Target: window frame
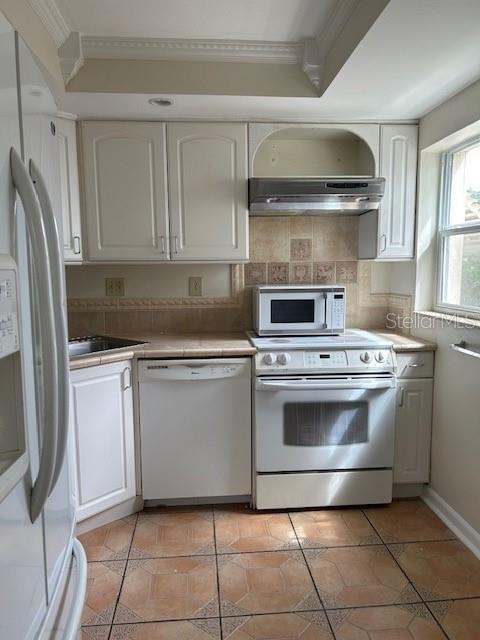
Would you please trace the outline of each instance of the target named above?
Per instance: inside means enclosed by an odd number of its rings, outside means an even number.
[[[464,142],[448,149],[441,154],[440,208],[437,226],[437,269],[435,301],[434,310],[443,313],[463,315],[467,317],[480,318],[480,307],[454,304],[443,301],[445,281],[446,257],[447,252],[446,245],[449,237],[476,233],[480,234],[480,222],[469,222],[453,225],[448,223],[449,219],[452,182],[452,168],[454,155],[458,152],[467,150],[474,147],[480,146],[480,136],[476,136]]]

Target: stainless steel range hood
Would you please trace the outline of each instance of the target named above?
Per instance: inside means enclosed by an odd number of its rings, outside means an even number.
[[[384,193],[385,178],[294,178],[249,178],[249,199],[250,215],[257,215],[261,216],[302,214],[313,215],[337,214],[358,215],[377,209]]]

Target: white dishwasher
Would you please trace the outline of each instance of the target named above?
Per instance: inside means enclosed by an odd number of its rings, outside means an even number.
[[[166,500],[251,495],[251,364],[249,358],[216,359],[148,360],[139,362],[140,433],[141,437],[142,488],[144,500]]]

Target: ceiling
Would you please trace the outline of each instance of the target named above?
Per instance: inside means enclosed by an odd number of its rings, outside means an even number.
[[[107,35],[137,37],[284,41],[295,41],[315,35],[326,22],[338,0],[100,0],[56,0],[59,8],[72,29],[88,35]]]
[[[29,0],[34,6],[57,7],[56,26],[62,42],[74,34],[83,46],[85,63],[67,87],[61,108],[84,117],[169,119],[318,120],[415,120],[480,77],[480,50],[479,43],[480,0]],[[147,102],[153,96],[173,97],[173,105],[162,111]]]

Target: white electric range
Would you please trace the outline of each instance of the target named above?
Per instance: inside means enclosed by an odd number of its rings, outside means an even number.
[[[249,337],[258,351],[255,357],[254,406],[254,481],[253,502],[257,509],[297,508],[386,503],[392,500],[392,473],[394,450],[395,379],[395,358],[391,343],[367,331],[349,330],[337,335]]]

